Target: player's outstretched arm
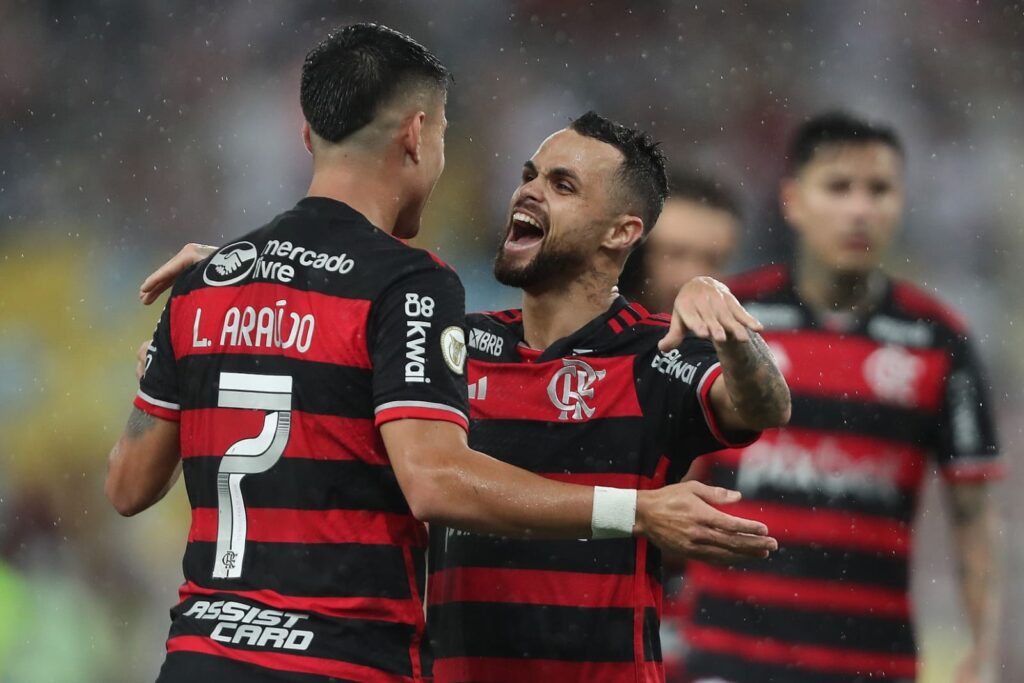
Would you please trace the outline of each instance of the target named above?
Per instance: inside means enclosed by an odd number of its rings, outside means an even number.
[[[453,423],[405,418],[381,425],[381,433],[400,485],[415,516],[420,520],[477,532],[516,537],[547,538],[575,538],[643,535],[662,547],[692,558],[726,562],[765,557],[778,546],[763,523],[731,516],[710,506],[739,500],[739,493],[687,481],[655,491],[637,491],[630,529],[619,528],[619,534],[606,527],[615,525],[618,501],[598,489],[595,508],[595,488],[554,481],[504,463],[468,448],[464,431]],[[610,503],[614,508],[602,510],[601,506]]]
[[[110,452],[105,489],[108,498],[119,513],[126,516],[137,514],[159,501],[173,485],[180,471],[179,426],[177,422],[161,419],[133,407],[123,434]]]
[[[743,308],[725,285],[709,277],[698,277],[685,284],[675,299],[669,332],[658,344],[663,352],[679,346],[687,329],[699,337],[712,340],[723,371],[711,388],[710,404],[720,425],[727,430],[758,430],[783,426],[788,422],[791,414],[791,399],[789,389],[767,345],[758,333],[764,327]]]
[[[991,495],[991,485],[986,482],[957,482],[948,484],[948,503],[950,507],[960,586],[972,635],[971,647],[957,670],[953,683],[994,683],[997,679],[997,644],[1003,594],[1003,574],[1001,570],[999,538],[999,520]]]

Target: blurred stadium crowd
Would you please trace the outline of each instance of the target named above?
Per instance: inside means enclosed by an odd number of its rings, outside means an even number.
[[[129,524],[112,511],[101,493],[106,452],[122,425],[133,390],[134,351],[159,315],[136,302],[142,276],[188,239],[219,244],[289,207],[305,190],[310,167],[299,138],[298,73],[305,51],[332,27],[358,19],[384,22],[429,44],[456,74],[448,110],[447,167],[427,213],[422,241],[455,266],[466,284],[469,309],[513,306],[516,295],[494,283],[489,270],[510,193],[536,143],[588,108],[655,134],[676,166],[711,173],[738,187],[748,216],[740,267],[786,259],[791,244],[774,199],[786,134],[805,116],[836,105],[894,124],[906,139],[909,161],[908,213],[890,267],[933,288],[971,321],[989,369],[1010,477],[1001,490],[1009,580],[1004,637],[1005,681],[1024,680],[1024,587],[1013,579],[1024,567],[1024,499],[1012,495],[1023,479],[1015,462],[1024,422],[1023,270],[1018,266],[1024,244],[1024,7],[1007,2],[673,2],[669,0],[593,3],[559,0],[400,2],[96,2],[0,2],[0,666],[0,683],[152,680],[158,667],[187,527],[188,507],[180,485],[168,502]],[[925,682],[940,681],[957,651],[961,619],[933,489],[923,503],[915,592],[925,655]]]

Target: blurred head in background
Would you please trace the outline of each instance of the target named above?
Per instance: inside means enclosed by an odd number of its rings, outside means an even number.
[[[422,210],[444,168],[445,105],[450,73],[431,52],[410,37],[379,24],[352,24],[328,36],[307,54],[302,70],[300,99],[305,122],[303,129],[304,142],[314,159],[314,174],[329,179],[332,175],[343,176],[357,173],[365,178],[379,179],[391,195],[386,199],[396,204],[398,211],[393,234],[406,239],[418,234]]]
[[[587,278],[602,286],[614,284],[630,251],[657,220],[665,200],[667,185],[664,156],[648,134],[622,126],[590,111],[546,139],[524,166],[521,183],[511,198],[506,234],[495,261],[494,274],[501,283],[535,293],[556,289],[571,281]]]
[[[679,171],[671,173],[669,194],[660,217],[644,244],[630,258],[621,278],[620,287],[627,298],[638,302],[653,312],[669,312],[680,288],[692,278],[703,275],[720,278],[727,264],[737,249],[742,219],[739,205],[732,190],[716,179],[690,172]]]
[[[840,276],[862,277],[878,268],[899,224],[904,206],[904,154],[901,142],[893,129],[865,121],[841,112],[829,112],[811,118],[795,132],[789,147],[787,176],[782,182],[780,196],[783,214],[798,236],[800,267],[828,271]]]

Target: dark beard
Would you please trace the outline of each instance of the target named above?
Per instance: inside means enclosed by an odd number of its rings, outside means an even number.
[[[494,262],[494,276],[501,284],[522,289],[530,289],[540,287],[546,288],[560,280],[571,281],[583,268],[586,262],[581,254],[566,250],[560,250],[542,247],[541,251],[525,267],[517,268],[504,261],[502,257],[503,252],[500,247]]]

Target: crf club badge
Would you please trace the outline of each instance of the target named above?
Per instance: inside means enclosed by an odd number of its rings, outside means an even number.
[[[257,249],[251,242],[243,241],[222,247],[212,258],[204,270],[203,278],[205,283],[212,286],[224,286],[234,284],[242,280],[251,272],[257,261]]]
[[[883,401],[912,407],[918,402],[917,389],[918,381],[925,369],[924,361],[901,347],[886,346],[878,349],[868,356],[864,363],[863,370],[865,379],[877,396]]]
[[[605,378],[606,370],[596,370],[585,361],[574,359],[563,359],[563,366],[552,377],[548,386],[548,396],[554,406],[560,411],[559,420],[583,421],[592,417],[596,408],[588,404],[588,399],[593,399],[594,394],[593,384]]]

